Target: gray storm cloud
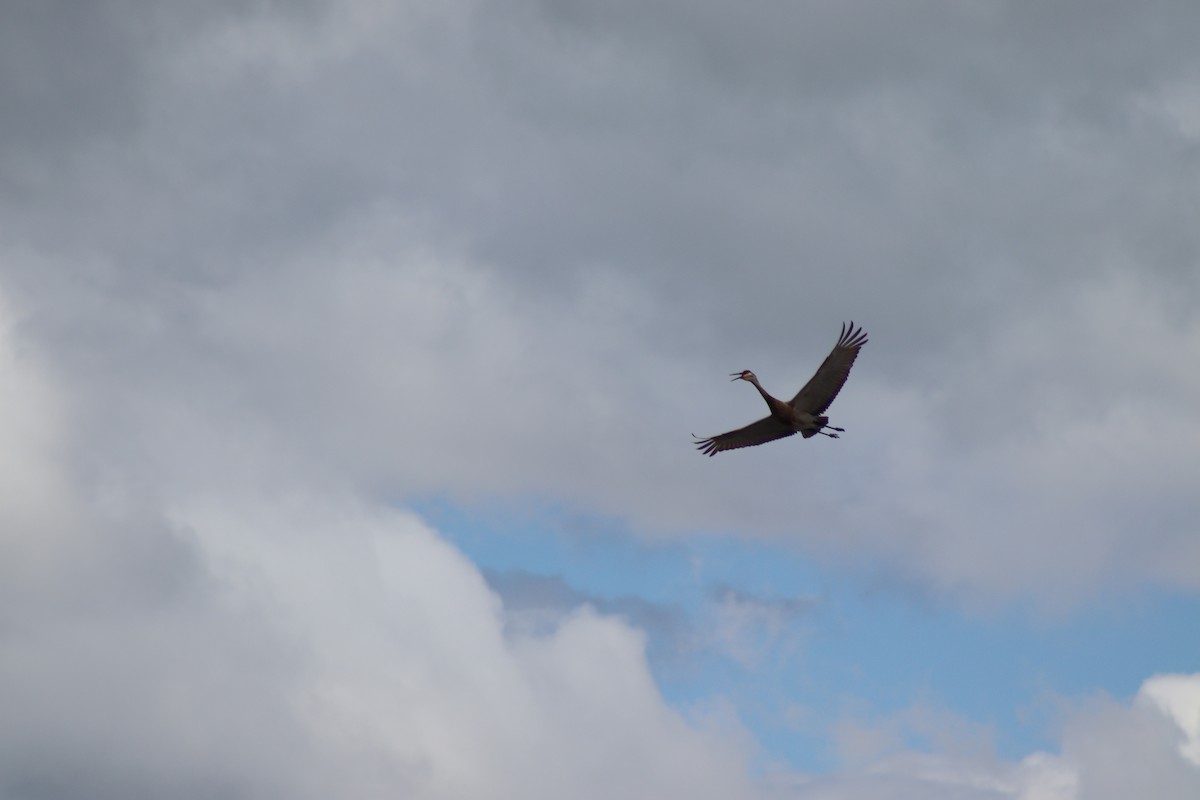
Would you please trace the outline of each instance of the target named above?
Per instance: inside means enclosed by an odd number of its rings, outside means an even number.
[[[100,447],[132,448],[148,472],[196,469],[192,458],[160,463],[172,440],[214,427],[241,427],[246,447],[293,448],[292,465],[319,465],[390,497],[550,493],[658,536],[702,529],[775,537],[840,560],[886,555],[901,576],[977,603],[1031,593],[1064,608],[1114,583],[1196,587],[1195,500],[1182,476],[1200,448],[1193,363],[1199,351],[1195,225],[1184,219],[1195,198],[1186,77],[1197,67],[1188,36],[1197,15],[1166,2],[1134,15],[1114,6],[1073,14],[999,7],[871,6],[865,17],[832,7],[653,3],[605,10],[564,2],[413,4],[400,9],[350,2],[129,13],[137,4],[19,6],[2,87],[17,112],[1,132],[6,288],[30,338],[52,361]],[[854,317],[873,337],[833,414],[852,433],[837,447],[777,445],[747,458],[700,465],[679,442],[756,414],[755,399],[716,380],[733,369],[753,368],[770,388],[787,395],[810,375],[840,321]],[[802,491],[763,491],[779,474]]]

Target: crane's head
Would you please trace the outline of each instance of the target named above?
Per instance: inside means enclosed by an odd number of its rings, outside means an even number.
[[[746,370],[739,373],[731,373],[732,377],[731,380],[740,380],[752,381],[756,379],[756,377],[752,371]]]

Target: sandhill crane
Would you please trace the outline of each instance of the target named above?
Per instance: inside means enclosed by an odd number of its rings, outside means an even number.
[[[814,375],[788,404],[773,397],[763,389],[754,373],[748,370],[732,374],[732,379],[749,381],[760,392],[771,412],[769,416],[737,430],[694,441],[699,450],[710,457],[718,452],[761,444],[800,433],[806,439],[818,434],[834,438],[845,429],[830,426],[824,413],[842,388],[861,347],[868,341],[865,332],[851,321],[848,328],[844,323],[837,343]]]

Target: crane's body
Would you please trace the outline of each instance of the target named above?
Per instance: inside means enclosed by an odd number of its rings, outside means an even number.
[[[748,370],[733,374],[732,380],[744,380],[755,386],[769,407],[770,415],[740,429],[704,439],[697,439],[696,443],[701,452],[709,456],[721,451],[757,445],[799,433],[806,439],[819,434],[835,439],[844,429],[831,426],[825,412],[844,384],[860,349],[867,341],[866,333],[851,322],[848,328],[844,323],[839,340],[815,374],[790,402],[784,402],[772,396],[762,387],[754,373]]]
[[[754,373],[748,370],[734,375],[733,380],[744,380],[751,383],[763,397],[767,404],[773,418],[791,427],[794,433],[800,433],[807,438],[819,432],[828,423],[828,418],[823,416],[816,416],[806,411],[798,410],[791,405],[772,396],[762,387]]]

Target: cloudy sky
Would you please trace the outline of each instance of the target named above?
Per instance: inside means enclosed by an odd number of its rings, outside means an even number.
[[[1200,795],[1200,53],[1200,9],[1190,2],[802,2],[687,0],[221,0],[213,2],[6,0],[0,10],[0,798],[749,798],[753,800],[1189,800]],[[853,318],[871,335],[831,416],[844,438],[792,439],[705,459],[690,442],[761,417],[762,399],[728,373],[752,368],[771,392],[790,398]]]

